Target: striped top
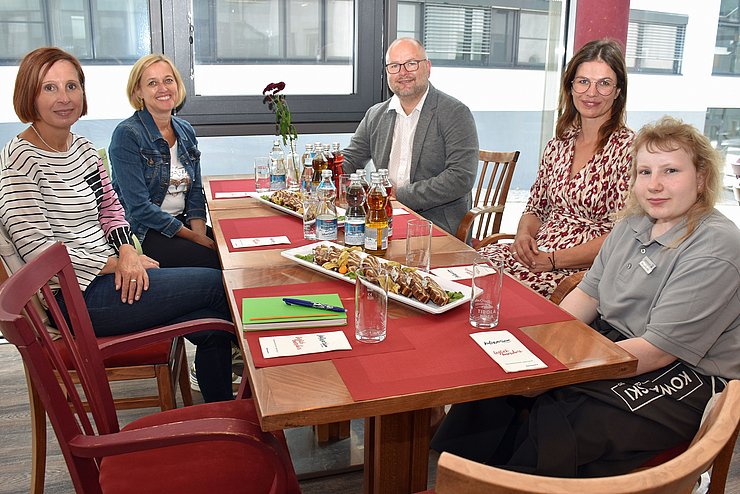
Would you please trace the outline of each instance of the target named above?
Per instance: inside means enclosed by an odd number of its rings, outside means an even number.
[[[111,185],[110,180],[92,143],[85,138],[73,134],[72,143],[68,151],[60,153],[45,151],[16,136],[4,148],[0,156],[0,219],[22,259],[27,262],[53,243],[62,242],[67,248],[81,288],[83,292],[105,265],[109,257],[117,255],[120,246],[133,243],[133,238],[122,207]]]

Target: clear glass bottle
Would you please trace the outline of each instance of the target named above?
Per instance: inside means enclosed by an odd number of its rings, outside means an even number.
[[[333,177],[335,182],[335,186],[339,189],[339,184],[340,178],[343,173],[343,166],[344,156],[341,151],[339,142],[335,142],[331,144],[332,165]]]
[[[328,145],[323,145],[319,142],[317,148],[315,144],[315,152],[314,157],[312,163],[314,172],[313,179],[313,184],[314,188],[318,187],[318,186],[322,179],[322,171],[328,169],[328,161],[327,157],[328,151]]]
[[[388,219],[388,238],[392,237],[393,233],[393,208],[391,200],[393,193],[393,187],[392,183],[389,178],[389,169],[379,169],[378,172],[380,175],[387,194],[388,199],[386,206],[386,211]]]
[[[303,193],[310,193],[314,190],[312,186],[313,178],[313,167],[312,163],[314,146],[310,143],[305,144],[305,150],[301,158],[302,167],[301,180],[301,186],[300,188]]]
[[[316,190],[318,199],[316,229],[317,240],[337,240],[338,230],[336,206],[335,207],[336,193],[336,189],[332,180],[332,174],[331,170],[322,170],[322,179]]]
[[[365,168],[361,168],[356,171],[359,177],[360,181],[362,185],[365,190],[366,196],[370,188],[370,185],[367,180],[367,172]]]
[[[270,154],[270,191],[276,191],[286,189],[286,178],[285,155],[280,145],[279,139],[275,139]]]
[[[364,206],[365,202],[365,191],[356,173],[350,174],[350,183],[346,193],[347,201],[347,209],[345,213],[344,240],[345,245],[350,246],[364,246],[365,232],[366,210]]]
[[[388,198],[379,173],[375,172],[371,174],[371,185],[367,195],[366,201],[367,207],[365,225],[365,237],[364,250],[368,253],[378,256],[383,256],[387,252],[388,244],[388,222],[386,210],[386,205]]]

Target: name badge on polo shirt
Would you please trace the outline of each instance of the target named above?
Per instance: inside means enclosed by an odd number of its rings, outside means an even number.
[[[645,256],[640,262],[639,264],[642,269],[647,273],[645,274],[650,274],[655,268],[656,266],[652,260],[647,256]]]

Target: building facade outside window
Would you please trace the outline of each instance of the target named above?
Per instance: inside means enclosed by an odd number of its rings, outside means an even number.
[[[0,47],[0,63],[14,65],[29,51],[42,46],[56,46],[72,52],[85,64],[129,64],[152,51],[148,0],[128,0],[124,2],[117,0],[4,0],[0,5]]]
[[[625,56],[628,70],[632,72],[643,72],[681,74],[686,27],[688,16],[667,13],[638,10],[631,10],[628,31]]]
[[[713,68],[713,73],[720,75],[733,75],[740,74],[740,26],[740,0],[721,0]]]

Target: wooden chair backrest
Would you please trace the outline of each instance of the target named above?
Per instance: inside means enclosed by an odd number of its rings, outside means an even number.
[[[700,475],[713,466],[710,493],[723,492],[729,464],[738,434],[740,419],[740,380],[730,381],[698,431],[691,445],[684,453],[658,466],[619,476],[581,479],[545,477],[520,473],[480,464],[445,452],[440,456],[437,472],[436,494],[450,494],[463,492],[467,494],[556,494],[577,493],[624,494],[687,494],[691,493]]]
[[[119,426],[102,359],[74,270],[65,247],[60,242],[44,251],[17,271],[0,286],[0,328],[7,340],[18,348],[33,384],[37,390],[54,428],[75,486],[79,486],[83,478],[96,479],[97,465],[95,459],[81,458],[71,454],[70,441],[80,436],[118,432]],[[55,324],[60,329],[62,340],[70,355],[81,386],[81,390],[74,385],[73,379],[43,321],[33,306],[32,301],[39,289],[44,296]],[[48,283],[54,276],[58,280],[70,318],[73,330],[64,318]],[[89,420],[84,404],[86,399],[94,421]],[[95,492],[95,484],[89,484],[90,492]]]
[[[482,164],[473,198],[473,207],[479,207],[496,206],[493,212],[481,215],[478,219],[477,224],[474,224],[472,237],[479,240],[493,233],[499,232],[507,197],[519,155],[519,151],[507,152],[500,152],[479,150],[479,158]]]

